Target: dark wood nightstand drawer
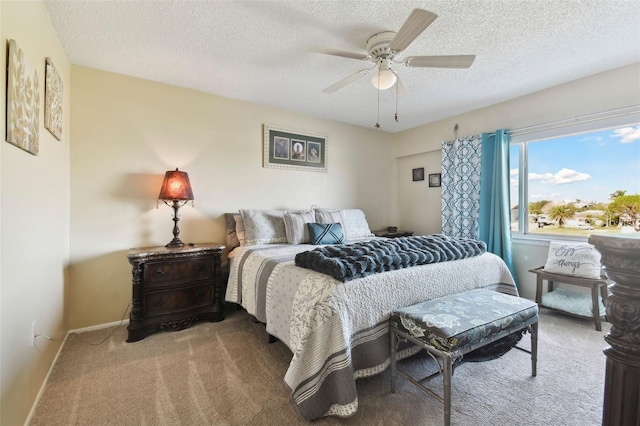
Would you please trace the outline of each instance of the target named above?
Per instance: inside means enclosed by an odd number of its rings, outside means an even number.
[[[151,262],[144,265],[144,281],[146,285],[159,285],[177,282],[188,282],[198,280],[212,279],[214,274],[212,260],[210,256],[170,262]]]
[[[144,295],[143,308],[145,314],[151,316],[169,313],[213,304],[213,286],[209,283],[201,285],[188,287],[180,289],[148,292]]]

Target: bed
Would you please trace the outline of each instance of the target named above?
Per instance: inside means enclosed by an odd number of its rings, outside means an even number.
[[[422,301],[476,288],[491,289],[518,296],[512,276],[502,259],[490,253],[453,261],[428,264],[373,274],[344,283],[326,274],[295,265],[296,254],[313,250],[319,246],[302,243],[306,238],[251,238],[228,254],[230,271],[225,300],[239,304],[258,320],[266,324],[266,331],[280,340],[290,349],[293,355],[284,379],[291,390],[294,404],[303,418],[311,420],[325,416],[349,417],[358,410],[356,379],[382,373],[389,365],[388,322],[390,311]],[[342,221],[349,244],[372,239],[364,230],[363,213],[357,212],[358,222],[347,218],[348,214],[342,211],[341,215],[334,214],[322,221]],[[410,356],[420,350],[414,346],[399,352],[399,358]],[[244,225],[250,229],[247,235],[256,236],[251,218],[248,213]],[[308,214],[303,220],[318,220],[318,216]],[[279,226],[278,212],[271,225]]]

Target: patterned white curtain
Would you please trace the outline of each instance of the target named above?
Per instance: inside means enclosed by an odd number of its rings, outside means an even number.
[[[446,141],[442,143],[442,174],[441,178],[442,192],[442,233],[449,236],[472,238],[477,239],[479,230],[480,188],[482,145],[482,135],[475,135],[457,139],[453,141]]]

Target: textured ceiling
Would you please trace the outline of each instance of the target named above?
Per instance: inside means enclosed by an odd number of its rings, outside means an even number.
[[[380,92],[380,122],[382,131],[396,132],[514,98],[575,79],[640,61],[640,2],[636,0],[583,0],[305,1],[44,1],[70,61],[74,64],[151,80],[372,128],[377,121],[378,93],[366,76],[332,94],[321,93],[324,88],[368,66],[368,62],[309,52],[312,47],[326,47],[364,53],[367,39],[380,31],[398,31],[414,7],[437,13],[438,17],[400,56],[476,54],[476,60],[469,69],[447,69],[395,67],[409,93],[398,100],[398,124],[393,120],[397,101],[390,91]]]

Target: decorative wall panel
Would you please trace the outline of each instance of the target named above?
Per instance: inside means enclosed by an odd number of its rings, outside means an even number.
[[[32,154],[37,155],[39,151],[39,110],[40,98],[37,73],[26,58],[23,51],[19,48],[14,40],[9,40],[9,51],[7,93],[7,113],[6,140],[20,148]]]

